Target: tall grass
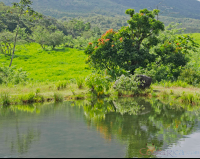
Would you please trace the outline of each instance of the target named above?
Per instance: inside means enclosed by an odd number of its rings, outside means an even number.
[[[9,93],[5,92],[1,94],[1,98],[3,106],[8,106],[12,103],[11,102],[10,98]]]
[[[84,78],[78,77],[77,79],[76,77],[76,82],[79,89],[83,88],[84,84]]]
[[[185,94],[187,93],[183,92],[181,98],[181,100],[183,103],[196,104],[199,102],[197,96],[191,93]]]
[[[67,87],[67,83],[69,82],[65,81],[59,81],[56,85],[57,90],[64,89]]]
[[[45,101],[44,96],[40,95],[39,95],[36,93],[31,92],[31,93],[24,95],[19,96],[19,99],[22,104],[26,104],[39,103],[43,103]]]
[[[64,99],[63,95],[58,93],[54,93],[54,101],[57,102],[63,102]]]
[[[167,100],[165,99],[169,99],[169,94],[165,91],[164,91],[160,93],[160,96],[163,98],[161,99]]]
[[[162,81],[159,83],[156,84],[159,85],[160,85],[166,88],[175,87],[181,87],[185,88],[188,87],[192,87],[185,82],[180,80],[176,80],[178,81],[172,81],[174,82],[168,81]]]

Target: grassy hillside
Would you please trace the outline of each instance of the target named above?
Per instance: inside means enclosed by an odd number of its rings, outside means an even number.
[[[35,81],[55,81],[69,79],[77,78],[78,76],[85,77],[89,74],[91,73],[91,71],[85,63],[86,56],[83,51],[80,51],[76,49],[58,47],[54,50],[49,49],[45,50],[42,49],[39,45],[40,44],[31,43],[33,44],[22,46],[18,46],[17,49],[14,60],[13,61],[13,67],[15,64],[16,68],[21,68],[29,73],[29,78],[31,78]],[[0,55],[0,65],[3,65],[8,66],[10,61],[10,57],[6,57],[2,55]]]

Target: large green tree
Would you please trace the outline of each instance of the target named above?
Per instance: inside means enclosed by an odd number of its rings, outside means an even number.
[[[128,20],[128,26],[122,28],[117,32],[113,31],[113,29],[109,30],[97,41],[90,43],[85,51],[85,53],[89,55],[88,61],[96,68],[101,69],[106,69],[109,71],[115,71],[121,68],[131,72],[133,74],[135,69],[141,66],[144,67],[150,62],[155,61],[155,55],[149,54],[149,50],[152,46],[157,45],[158,41],[156,37],[158,35],[159,31],[164,30],[164,24],[160,21],[156,20],[155,17],[159,12],[159,10],[150,11],[146,9],[140,10],[140,13],[135,13],[134,9],[126,9],[126,14],[130,15],[130,20]]]
[[[85,51],[85,53],[89,56],[87,60],[94,68],[102,70],[106,69],[113,77],[119,76],[120,74],[124,73],[123,70],[128,71],[132,74],[134,74],[136,69],[140,68],[144,69],[148,67],[152,64],[157,67],[161,66],[166,67],[168,71],[166,76],[172,76],[176,78],[180,75],[180,68],[186,65],[188,61],[186,55],[188,52],[188,50],[192,50],[196,47],[196,44],[190,36],[177,35],[178,32],[171,27],[165,28],[164,24],[160,21],[156,20],[155,16],[159,14],[159,10],[156,9],[152,11],[146,9],[140,10],[140,13],[135,13],[134,9],[129,9],[125,12],[130,16],[130,20],[127,21],[129,25],[121,27],[121,29],[116,32],[111,29],[101,36],[101,38],[89,44]]]

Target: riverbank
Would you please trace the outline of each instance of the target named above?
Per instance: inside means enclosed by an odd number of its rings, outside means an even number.
[[[6,102],[8,105],[23,104],[37,103],[50,102],[59,102],[72,100],[76,100],[90,98],[90,93],[89,89],[84,84],[80,89],[76,83],[67,83],[65,87],[59,88],[56,82],[44,82],[42,83],[35,83],[24,85],[0,85],[0,92],[1,96],[0,101],[0,105],[6,105]],[[161,100],[166,103],[167,102],[171,104],[183,104],[200,105],[200,88],[190,86],[186,88],[180,87],[171,87],[169,88],[152,84],[151,89],[140,95],[149,98],[157,98]],[[116,97],[119,95],[112,89],[109,94],[110,97]],[[122,97],[135,97],[131,93],[128,95],[122,95]]]

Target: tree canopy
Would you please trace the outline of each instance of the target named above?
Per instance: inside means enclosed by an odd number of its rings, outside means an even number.
[[[149,48],[157,44],[157,40],[156,35],[158,35],[159,31],[164,30],[164,25],[162,22],[155,19],[155,16],[158,12],[158,10],[150,11],[146,9],[140,10],[140,13],[135,13],[134,9],[128,9],[125,13],[130,15],[130,20],[128,20],[128,26],[122,28],[117,32],[112,29],[108,30],[99,40],[92,43],[90,43],[85,51],[85,53],[89,55],[89,59],[88,60],[95,68],[106,69],[110,71],[120,68],[124,69],[133,73],[135,69],[141,66],[146,67],[147,63],[155,60],[155,56],[149,53]],[[144,42],[145,39],[145,44]]]
[[[165,29],[164,24],[155,17],[160,12],[157,9],[150,11],[147,9],[140,10],[140,12],[136,14],[134,9],[129,9],[125,12],[130,16],[130,20],[128,20],[128,26],[123,26],[117,32],[111,29],[101,36],[101,38],[89,44],[85,51],[86,54],[89,55],[87,62],[91,64],[94,68],[99,69],[106,69],[109,73],[115,77],[119,75],[121,70],[130,71],[132,75],[137,68],[147,68],[148,65],[152,63],[162,63],[163,65],[172,64],[171,71],[181,66],[184,66],[187,62],[186,56],[187,50],[192,49],[196,45],[191,37],[179,36],[166,32],[168,34],[172,34],[167,37],[160,36],[162,31],[163,34]],[[170,40],[171,35],[173,37]]]

